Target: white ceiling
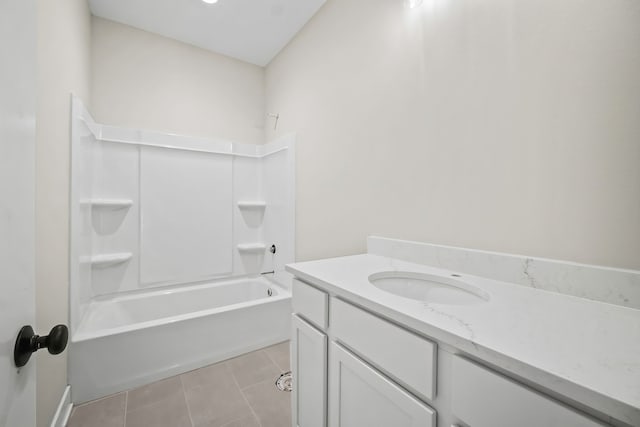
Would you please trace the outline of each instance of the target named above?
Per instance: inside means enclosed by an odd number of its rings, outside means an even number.
[[[207,4],[200,0],[89,0],[90,9],[94,15],[142,29],[261,66],[267,65],[319,9],[326,0],[220,0],[215,4]]]

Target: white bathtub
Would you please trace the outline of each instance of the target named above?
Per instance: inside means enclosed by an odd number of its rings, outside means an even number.
[[[271,280],[262,277],[253,279],[239,279],[165,289],[92,301],[77,331],[73,332],[69,352],[69,380],[72,392],[72,401],[77,404],[149,383],[170,376],[194,369],[289,339],[290,332],[291,292]]]

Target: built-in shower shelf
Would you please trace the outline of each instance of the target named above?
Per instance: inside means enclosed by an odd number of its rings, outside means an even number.
[[[238,201],[237,204],[240,209],[265,209],[267,205],[265,201]]]
[[[108,254],[94,255],[88,258],[93,268],[102,268],[109,267],[123,263],[129,261],[132,257],[132,253],[114,253]]]
[[[237,249],[242,253],[260,253],[265,251],[267,247],[264,243],[246,243],[244,244],[239,244],[237,245]]]
[[[91,206],[92,208],[113,210],[129,208],[133,203],[133,201],[129,199],[86,199],[81,201],[81,204]]]

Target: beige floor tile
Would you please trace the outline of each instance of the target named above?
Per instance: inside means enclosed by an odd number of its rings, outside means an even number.
[[[181,376],[184,386],[188,405],[192,420],[196,426],[221,427],[233,421],[242,419],[252,415],[251,410],[226,364],[221,363],[187,373]]]
[[[271,359],[278,367],[282,372],[289,371],[290,369],[290,342],[288,341],[269,347],[265,348],[264,350]]]
[[[279,391],[272,382],[267,381],[246,388],[242,390],[256,415],[262,427],[283,427],[291,425],[291,393]]]
[[[186,390],[196,387],[200,387],[213,386],[221,382],[226,383],[230,381],[233,382],[233,376],[228,366],[223,362],[222,362],[192,371],[180,375],[183,385]]]
[[[179,395],[173,395],[164,398],[154,403],[148,403],[132,411],[127,410],[125,427],[191,427],[192,425],[189,414],[184,395],[182,393]]]
[[[223,425],[222,427],[261,427],[254,415],[250,415]],[[196,424],[195,427],[212,427],[214,424],[205,423],[203,424]],[[289,426],[282,426],[285,427],[291,427]]]
[[[183,396],[183,391],[182,384],[179,377],[173,377],[163,380],[132,390],[128,392],[127,413],[141,408],[147,405],[159,403],[165,400],[173,399],[177,396]]]
[[[194,424],[198,426],[203,425],[210,427],[221,427],[231,422],[248,416],[252,414],[251,410],[239,389],[234,385],[227,388],[217,386],[195,387],[186,391],[187,400],[190,413]]]
[[[75,408],[67,427],[191,427],[193,422],[194,427],[289,427],[291,422],[290,393],[277,391],[274,383],[279,374],[289,369],[289,342],[282,343],[223,362],[150,384],[125,393],[121,393]]]
[[[92,402],[78,406],[74,408],[67,426],[70,427],[123,427],[125,418],[125,409],[126,393],[121,393]]]
[[[271,360],[263,350],[250,353],[228,360],[227,363],[231,370],[241,389],[265,381],[270,380],[274,382],[281,373],[279,368]]]

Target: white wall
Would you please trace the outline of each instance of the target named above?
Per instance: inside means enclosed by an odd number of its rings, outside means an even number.
[[[90,13],[85,0],[69,0],[61,1],[39,0],[38,5],[38,33],[36,155],[36,288],[37,332],[45,335],[55,324],[68,323],[68,258],[70,122],[71,92],[89,103],[90,33]],[[37,426],[48,426],[67,382],[67,364],[66,353],[56,356],[51,356],[45,353],[37,356]]]
[[[408,10],[401,0],[329,0],[319,13],[266,69],[267,112],[281,113],[277,132],[267,120],[266,137],[297,131],[297,260],[364,252],[367,234],[640,269],[640,56],[640,2],[624,0],[525,0],[426,0],[420,9]]]
[[[264,136],[263,128],[264,114],[264,72],[263,68],[243,62],[121,24],[95,17],[92,20],[92,102],[90,110],[96,121],[107,124],[197,136],[226,139],[247,143],[262,143]]]

